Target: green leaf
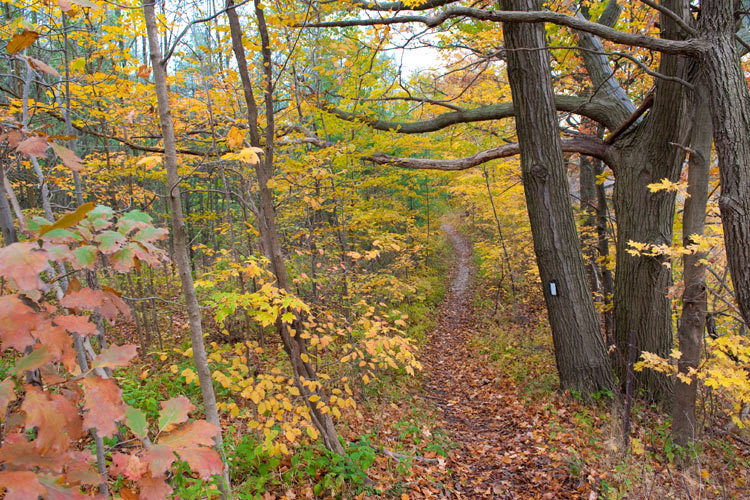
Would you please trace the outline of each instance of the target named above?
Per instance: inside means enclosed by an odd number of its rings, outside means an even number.
[[[100,244],[99,249],[106,255],[113,254],[122,248],[126,241],[124,236],[120,232],[111,231],[104,231],[95,238]]]
[[[177,424],[185,422],[188,418],[188,414],[195,409],[194,405],[184,396],[179,396],[161,403],[162,409],[160,412],[158,425],[160,431],[170,428]]]
[[[36,369],[42,366],[51,360],[53,356],[46,345],[37,349],[20,359],[16,364],[15,369],[17,373]]]
[[[153,226],[149,226],[140,230],[135,234],[133,238],[137,241],[144,242],[150,242],[163,239],[167,237],[168,231],[164,228],[158,228]]]
[[[95,208],[95,204],[91,201],[80,206],[75,211],[65,215],[52,224],[41,228],[39,234],[40,237],[55,229],[67,228],[76,224],[85,218],[87,214]]]
[[[126,417],[125,422],[128,428],[133,432],[135,436],[141,439],[145,438],[148,433],[148,423],[144,412],[139,409],[130,406],[126,406],[125,413]]]
[[[97,247],[90,245],[85,245],[74,249],[73,254],[77,262],[77,267],[74,262],[74,267],[79,269],[81,268],[92,269],[94,266],[98,252]]]

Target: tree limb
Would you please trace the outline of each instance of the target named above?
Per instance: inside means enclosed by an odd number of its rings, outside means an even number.
[[[480,152],[468,157],[450,160],[443,160],[416,158],[405,158],[379,153],[361,158],[363,160],[382,165],[389,165],[402,168],[424,170],[459,171],[472,168],[495,159],[512,157],[520,153],[520,149],[518,143],[512,143]],[[563,140],[562,147],[563,152],[584,154],[600,159],[611,166],[616,164],[615,158],[610,154],[611,148],[596,136],[582,135],[571,139]]]
[[[466,17],[484,21],[528,23],[551,23],[592,34],[619,44],[630,45],[670,54],[689,55],[698,56],[708,48],[707,43],[698,39],[680,40],[663,39],[623,32],[597,23],[584,20],[565,14],[547,11],[500,11],[479,9],[467,7],[450,7],[444,11],[430,16],[409,15],[383,18],[343,20],[300,24],[294,26],[299,27],[316,28],[384,25],[408,23],[420,23],[430,27],[436,27],[448,20],[457,17]]]
[[[440,114],[433,118],[417,122],[400,122],[385,120],[341,110],[327,103],[319,104],[319,107],[343,120],[349,121],[362,122],[377,130],[387,131],[391,130],[406,134],[413,134],[438,131],[454,124],[496,120],[514,116],[512,102],[494,104],[468,110],[451,112]],[[602,124],[612,130],[622,122],[617,119],[618,114],[613,112],[613,107],[605,103],[578,96],[557,95],[554,100],[558,111],[570,112],[584,116]]]

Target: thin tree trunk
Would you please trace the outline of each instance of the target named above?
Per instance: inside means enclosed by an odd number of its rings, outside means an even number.
[[[203,339],[200,310],[195,290],[188,256],[185,224],[182,211],[176,148],[176,142],[167,90],[165,64],[162,59],[153,3],[145,3],[143,8],[146,22],[161,127],[165,151],[165,164],[167,171],[168,197],[170,201],[172,230],[174,241],[174,258],[177,265],[187,309],[194,361],[201,389],[207,421],[217,426],[219,431],[214,440],[217,448],[224,460],[224,492],[227,498],[231,498],[228,465],[224,454],[220,423],[215,395]]]
[[[566,169],[562,152],[550,74],[549,55],[545,48],[545,32],[543,24],[526,24],[504,23],[503,28],[506,43],[508,70],[516,119],[516,128],[521,150],[521,167],[536,256],[554,342],[557,366],[563,388],[578,391],[586,397],[600,390],[612,390],[614,381],[586,277],[580,244],[570,203]],[[503,9],[529,11],[534,10],[537,2],[533,0],[502,0]],[[551,294],[552,282],[556,283],[556,295]]]
[[[10,205],[2,187],[6,183],[5,171],[1,162],[0,165],[0,227],[2,231],[3,240],[7,246],[17,241],[17,236],[14,224]]]
[[[275,219],[275,210],[272,193],[268,185],[273,169],[274,137],[273,80],[270,43],[262,7],[259,1],[255,0],[255,11],[261,38],[265,83],[265,104],[266,120],[264,158],[255,165],[260,201],[258,223],[259,231],[265,254],[269,260],[280,289],[291,291]],[[345,455],[330,414],[321,412],[316,405],[310,401],[310,396],[316,395],[327,404],[328,398],[320,390],[310,391],[307,384],[303,384],[301,380],[312,381],[318,380],[313,365],[302,360],[301,355],[306,354],[307,348],[306,341],[299,335],[292,336],[287,325],[279,320],[278,325],[284,347],[290,359],[296,385],[302,394],[309,409],[312,421],[320,433],[325,446],[338,454]],[[233,0],[226,0],[227,10],[233,47],[246,101],[251,144],[256,148],[261,145],[257,121],[258,114],[248,70],[242,39],[242,33],[236,9],[228,8],[234,5]]]
[[[699,87],[694,98],[695,106],[688,171],[688,197],[685,202],[683,217],[683,246],[692,244],[694,235],[702,236],[704,232],[713,130],[711,126],[710,110],[707,104],[705,92]],[[700,362],[703,333],[705,329],[707,302],[705,279],[706,268],[702,261],[705,257],[705,253],[695,253],[684,256],[684,289],[682,298],[683,306],[678,332],[679,349],[681,353],[678,363],[679,373],[688,374],[689,370],[697,368]],[[678,378],[675,383],[672,413],[672,434],[674,443],[681,446],[687,445],[695,440],[699,431],[695,413],[697,381],[693,376],[692,381],[688,384]]]

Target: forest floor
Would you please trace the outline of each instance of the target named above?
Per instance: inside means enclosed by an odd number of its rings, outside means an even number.
[[[473,303],[475,290],[471,263],[472,251],[467,239],[452,226],[445,224],[443,230],[449,239],[455,255],[453,274],[444,299],[438,311],[438,326],[430,335],[421,356],[426,376],[423,395],[438,411],[436,417],[439,427],[445,430],[456,447],[447,455],[448,487],[439,496],[451,498],[567,498],[581,496],[572,483],[566,464],[550,456],[545,433],[539,431],[548,424],[548,410],[520,401],[514,388],[501,374],[496,364],[472,345],[472,338],[478,331]]]

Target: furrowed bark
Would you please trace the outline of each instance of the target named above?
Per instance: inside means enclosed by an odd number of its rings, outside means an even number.
[[[683,217],[683,247],[693,243],[693,235],[703,236],[705,224],[712,141],[712,131],[710,112],[705,93],[701,88],[694,98],[695,106],[688,172],[688,197],[685,202]],[[700,363],[703,335],[706,320],[707,300],[705,281],[706,267],[700,261],[706,257],[705,253],[696,253],[684,256],[684,289],[682,297],[683,307],[678,332],[678,339],[681,356],[678,361],[679,373],[687,375],[691,369],[696,369]],[[672,412],[672,435],[674,443],[680,446],[686,446],[696,439],[700,431],[695,412],[697,388],[697,380],[693,375],[691,383],[686,383],[678,378],[675,382]]]
[[[710,48],[701,59],[707,84],[714,131],[714,141],[719,162],[721,189],[721,194],[719,202],[724,232],[725,247],[737,303],[745,323],[750,325],[750,232],[750,97],[734,41],[734,22],[733,3],[725,0],[704,0],[701,4],[702,13],[699,28],[702,37],[709,42]]]
[[[612,390],[614,383],[592,298],[589,292],[580,245],[569,199],[569,191],[554,105],[548,53],[545,49],[545,33],[543,25],[504,23],[503,30],[508,49],[527,48],[539,50],[509,50],[507,60],[521,154],[521,167],[535,250],[552,332],[558,370],[563,388],[578,391],[587,397],[600,390]],[[502,0],[503,9],[533,11],[536,2],[532,0]],[[551,295],[549,286],[552,281],[557,281],[557,295]]]

